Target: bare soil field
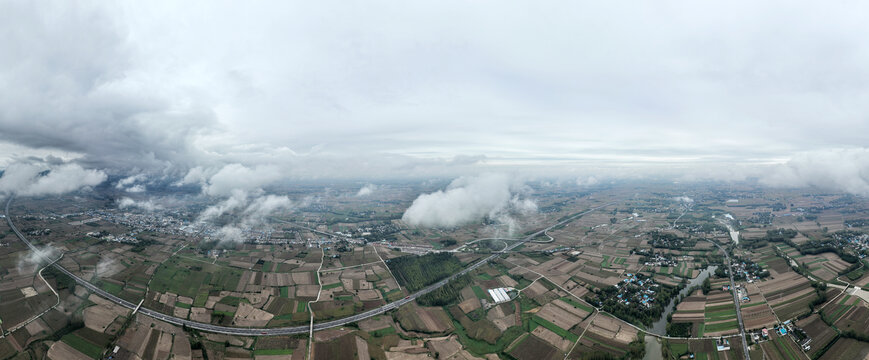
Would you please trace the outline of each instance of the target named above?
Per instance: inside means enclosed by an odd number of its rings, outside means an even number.
[[[520,360],[551,360],[560,359],[561,355],[557,349],[544,341],[532,335],[528,335],[511,350],[510,351],[510,355]]]
[[[438,307],[421,307],[413,303],[401,307],[397,312],[396,317],[402,328],[411,331],[415,331],[427,333],[442,333],[451,330],[453,327],[452,322],[449,317],[443,309]]]
[[[573,344],[571,341],[563,338],[559,335],[541,326],[537,326],[531,333],[532,335],[536,336],[550,344],[558,349],[562,352],[568,351]]]
[[[61,341],[56,341],[49,350],[47,354],[48,358],[54,360],[91,360],[91,357],[81,353],[65,343]]]
[[[788,360],[804,358],[800,349],[789,336],[780,337],[771,332],[770,335],[770,340],[761,343],[761,347],[765,358],[773,360],[781,359],[782,360]],[[732,345],[735,342],[731,342]]]
[[[776,319],[774,314],[767,304],[762,304],[749,307],[741,307],[741,311],[745,327],[747,330],[752,329],[758,329],[772,326],[776,324]]]
[[[630,326],[624,325],[623,321],[618,319],[602,315],[599,315],[593,319],[592,325],[588,328],[587,333],[590,332],[597,334],[605,338],[609,338],[625,346],[636,339],[638,331],[634,328]]]
[[[318,342],[313,345],[312,356],[315,360],[358,360],[356,341],[356,335],[348,334],[337,339],[327,342]]]
[[[268,312],[258,309],[247,303],[241,302],[237,310],[232,323],[237,326],[258,327],[266,326],[270,320],[275,316]]]
[[[825,324],[821,318],[816,313],[804,319],[800,320],[795,324],[805,331],[808,336],[812,339],[811,345],[812,347],[810,351],[808,351],[809,356],[814,358],[815,354],[821,351],[832,341],[836,338],[836,332],[829,326]]]
[[[576,309],[560,300],[556,300],[546,304],[535,314],[563,329],[568,330],[581,321],[589,313],[580,309]]]
[[[858,334],[869,335],[869,308],[857,298],[856,306],[852,306],[846,310],[840,315],[837,314],[833,316],[840,316],[834,325],[843,331],[852,330],[858,333]],[[824,313],[827,313],[826,308]]]
[[[854,339],[850,339],[840,338],[834,343],[830,349],[821,356],[821,360],[861,359],[866,359],[869,355],[869,343],[862,342]]]
[[[361,330],[369,332],[389,327],[393,324],[392,320],[387,316],[376,316],[359,322],[359,326]]]
[[[315,298],[320,290],[320,285],[296,285],[296,297],[300,297]]]

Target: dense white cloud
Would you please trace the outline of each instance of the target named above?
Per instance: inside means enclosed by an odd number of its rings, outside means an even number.
[[[869,195],[869,149],[863,148],[859,149],[845,149],[799,153],[784,164],[773,167],[772,171],[765,173],[760,179],[761,184],[780,187],[802,187],[811,186],[829,190],[841,191],[861,195]]]
[[[117,201],[117,204],[120,209],[134,208],[138,208],[147,211],[153,211],[158,210],[163,208],[161,205],[157,204],[151,199],[147,200],[137,201],[131,198],[127,197],[123,197]]]
[[[480,176],[468,177],[462,177],[452,181],[446,189],[427,194],[420,195],[405,212],[402,217],[403,221],[413,226],[436,227],[455,227],[488,218],[514,224],[509,216],[512,212],[528,213],[536,211],[536,205],[531,199],[521,199],[517,193],[521,190],[521,184],[509,176],[501,174],[485,174]]]
[[[249,191],[260,188],[264,186],[286,177],[277,166],[265,165],[253,167],[249,167],[236,163],[223,166],[218,169],[204,169],[200,167],[195,167],[189,171],[182,181],[182,183],[199,183],[202,187],[203,194],[211,196],[231,196],[234,191],[239,190]]]
[[[77,164],[53,164],[46,162],[31,162],[29,163],[15,163],[7,167],[0,178],[0,193],[8,193],[26,196],[54,195],[72,192],[97,185],[106,180],[107,176],[103,171],[86,169]]]
[[[371,195],[377,188],[377,186],[372,184],[367,184],[362,187],[358,191],[355,196],[358,197],[362,197]]]

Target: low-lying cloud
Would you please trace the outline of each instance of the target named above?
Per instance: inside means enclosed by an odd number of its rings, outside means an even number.
[[[536,203],[530,199],[519,197],[522,190],[521,183],[501,174],[487,174],[478,176],[457,178],[445,189],[433,193],[420,195],[404,213],[402,220],[412,226],[433,227],[456,227],[488,218],[507,225],[515,230],[516,224],[512,215],[534,213],[537,209]]]
[[[798,154],[784,164],[776,166],[760,178],[760,184],[776,187],[816,187],[829,190],[842,191],[858,195],[869,195],[869,149],[865,148],[806,152]]]
[[[35,252],[32,250],[20,255],[17,266],[19,273],[32,270],[36,266],[47,263],[56,259],[61,255],[60,251],[51,245],[46,245],[41,247],[37,247]]]
[[[672,198],[674,201],[686,204],[693,204],[695,200],[687,196],[679,196],[677,197]]]
[[[162,206],[156,203],[152,199],[138,201],[128,197],[123,197],[117,201],[118,208],[123,209],[136,208],[151,212],[157,210],[162,209]]]
[[[102,171],[83,168],[80,164],[70,163],[53,164],[49,162],[35,161],[33,162],[20,162],[14,163],[5,168],[3,174],[0,178],[0,193],[23,195],[24,196],[57,195],[80,190],[84,188],[95,186],[105,181],[108,176]]]
[[[363,197],[371,195],[377,188],[376,185],[371,184],[367,184],[360,188],[356,195],[354,196],[359,197]]]

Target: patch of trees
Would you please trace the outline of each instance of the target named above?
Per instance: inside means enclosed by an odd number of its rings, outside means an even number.
[[[656,231],[650,233],[652,239],[650,243],[652,246],[657,248],[676,249],[691,248],[695,247],[697,240],[695,239],[686,238],[670,233],[664,233]]]
[[[70,289],[70,291],[74,291],[76,283],[74,279],[63,273],[57,270],[53,265],[44,269],[42,273],[46,276],[55,278],[57,290]]]
[[[637,302],[632,302],[626,305],[618,300],[619,288],[612,286],[600,289],[600,293],[596,297],[592,298],[586,297],[587,301],[608,312],[619,318],[634,324],[639,323],[650,327],[652,323],[660,318],[663,312],[664,308],[671,298],[676,295],[682,286],[676,287],[660,284],[654,297],[654,301],[650,302],[649,308]]]
[[[337,243],[336,247],[336,251],[339,252],[349,252],[353,250],[350,246],[349,242],[346,240],[342,240]]]
[[[815,289],[816,294],[817,298],[808,305],[812,312],[814,311],[816,307],[822,305],[828,300],[826,291],[827,287],[826,283],[820,282],[813,282],[812,285]]]
[[[453,246],[457,244],[457,241],[453,239],[442,239],[444,240],[440,240],[440,242],[444,247],[448,247]]]
[[[644,338],[645,334],[642,332],[638,332],[638,339],[630,343],[629,345],[627,357],[629,359],[643,359],[645,354],[645,343]]]
[[[845,220],[844,223],[845,226],[850,228],[853,227],[865,227],[869,226],[869,219],[852,219],[850,220]]]
[[[773,242],[786,242],[789,240],[794,238],[799,233],[793,229],[777,229],[775,230],[768,230],[764,238],[766,241]]]
[[[463,269],[461,263],[452,253],[433,253],[420,256],[404,256],[386,261],[389,267],[401,285],[406,287],[410,291],[416,291],[443,279]]]
[[[711,290],[711,282],[709,278],[707,277],[703,282],[701,286],[701,290],[704,295],[707,295]]]
[[[812,255],[827,252],[832,252],[836,254],[844,261],[854,264],[858,262],[859,258],[852,253],[843,248],[838,242],[832,239],[825,239],[823,240],[811,240],[798,247],[801,254],[806,255]],[[850,269],[849,272],[854,269]]]
[[[417,302],[421,305],[426,306],[444,306],[459,303],[461,290],[470,284],[472,279],[467,273],[450,281],[445,285],[429,293],[417,298]]]
[[[139,239],[138,244],[137,242],[131,250],[132,251],[136,253],[140,253],[143,251],[149,246],[153,245],[158,244],[158,242],[152,239]]]
[[[667,335],[677,337],[689,337],[692,335],[692,331],[693,323],[689,322],[685,322],[681,323],[669,323],[667,326]]]

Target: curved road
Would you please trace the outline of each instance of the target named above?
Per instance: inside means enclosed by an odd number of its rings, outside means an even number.
[[[362,313],[340,319],[313,324],[313,327],[306,325],[278,328],[244,328],[221,326],[187,320],[179,318],[142,307],[109,293],[72,273],[57,263],[51,264],[59,271],[65,274],[92,292],[128,309],[134,310],[138,308],[138,312],[166,322],[199,330],[232,335],[247,336],[268,336],[306,333],[312,328],[316,331],[340,326],[369,318],[397,308],[443,286],[451,280],[468,272],[478,268],[503,253],[511,250],[552,228],[570,222],[583,215],[614,203],[607,203],[572,216],[546,228],[527,236],[522,240],[510,245],[501,252],[490,255],[482,259],[465,269],[402,299]],[[19,238],[36,254],[40,254],[37,248],[25,238],[13,223],[8,211],[14,196],[10,196],[5,208],[7,223]],[[52,259],[43,259],[49,261]]]

